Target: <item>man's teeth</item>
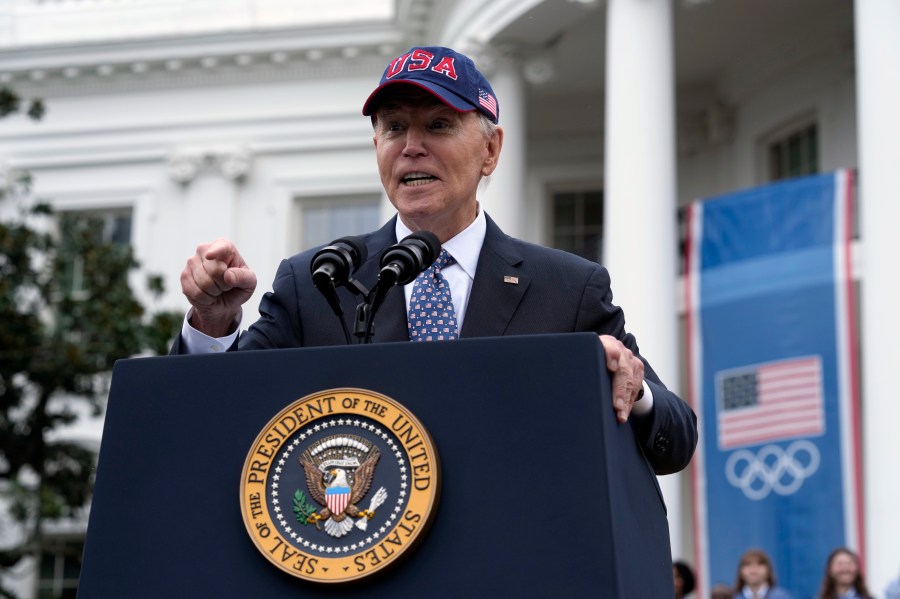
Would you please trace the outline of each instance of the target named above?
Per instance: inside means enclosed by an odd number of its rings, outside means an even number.
[[[410,186],[414,186],[423,185],[436,179],[434,176],[424,173],[412,173],[407,175],[403,179],[404,184]]]

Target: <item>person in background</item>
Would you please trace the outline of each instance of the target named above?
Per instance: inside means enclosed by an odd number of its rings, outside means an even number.
[[[733,588],[733,599],[793,599],[792,594],[786,590],[777,586],[777,580],[771,560],[767,554],[760,549],[749,549],[742,556],[739,562],[735,584]]]
[[[848,548],[836,548],[827,559],[819,599],[873,599],[866,586],[859,564],[858,556]]]
[[[673,571],[675,599],[683,599],[693,592],[695,585],[695,576],[693,570],[688,564],[682,561],[675,561],[673,564]]]

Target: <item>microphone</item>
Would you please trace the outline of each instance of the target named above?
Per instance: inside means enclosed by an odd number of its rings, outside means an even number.
[[[411,282],[437,259],[441,248],[440,240],[433,233],[423,230],[408,236],[396,244],[386,249],[381,258],[381,266],[376,287],[368,305],[362,306],[362,312],[358,317],[358,325],[363,342],[367,343],[371,340],[374,316],[381,305],[388,291],[397,285],[405,285]]]
[[[381,257],[381,269],[378,276],[378,286],[387,288],[397,285],[405,285],[413,281],[420,273],[431,265],[437,258],[440,252],[441,244],[438,238],[432,233],[424,230],[412,234],[387,249]]]
[[[367,259],[367,250],[366,246],[359,237],[347,236],[334,241],[314,254],[310,268],[314,285],[322,291],[330,287],[338,287],[347,283],[351,274]]]
[[[339,318],[348,346],[351,342],[350,332],[343,318],[343,312],[337,292],[337,287],[348,284],[352,281],[350,275],[367,259],[367,248],[360,238],[349,236],[334,241],[314,254],[310,266],[313,283],[322,294],[335,314]],[[356,293],[356,289],[350,288]]]

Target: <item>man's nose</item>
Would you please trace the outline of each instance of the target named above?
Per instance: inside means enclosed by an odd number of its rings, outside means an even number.
[[[416,156],[428,154],[425,141],[425,133],[421,128],[413,127],[409,127],[406,131],[405,140],[404,155],[409,156]]]

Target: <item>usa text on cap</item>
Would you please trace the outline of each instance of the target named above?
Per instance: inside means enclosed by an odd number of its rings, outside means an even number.
[[[470,58],[449,48],[433,46],[412,48],[389,63],[382,76],[378,87],[370,95],[363,106],[363,115],[370,115],[376,111],[382,93],[387,87],[398,84],[414,85],[428,91],[447,105],[461,112],[480,111],[496,124],[499,120],[499,108],[496,97],[490,84]]]

